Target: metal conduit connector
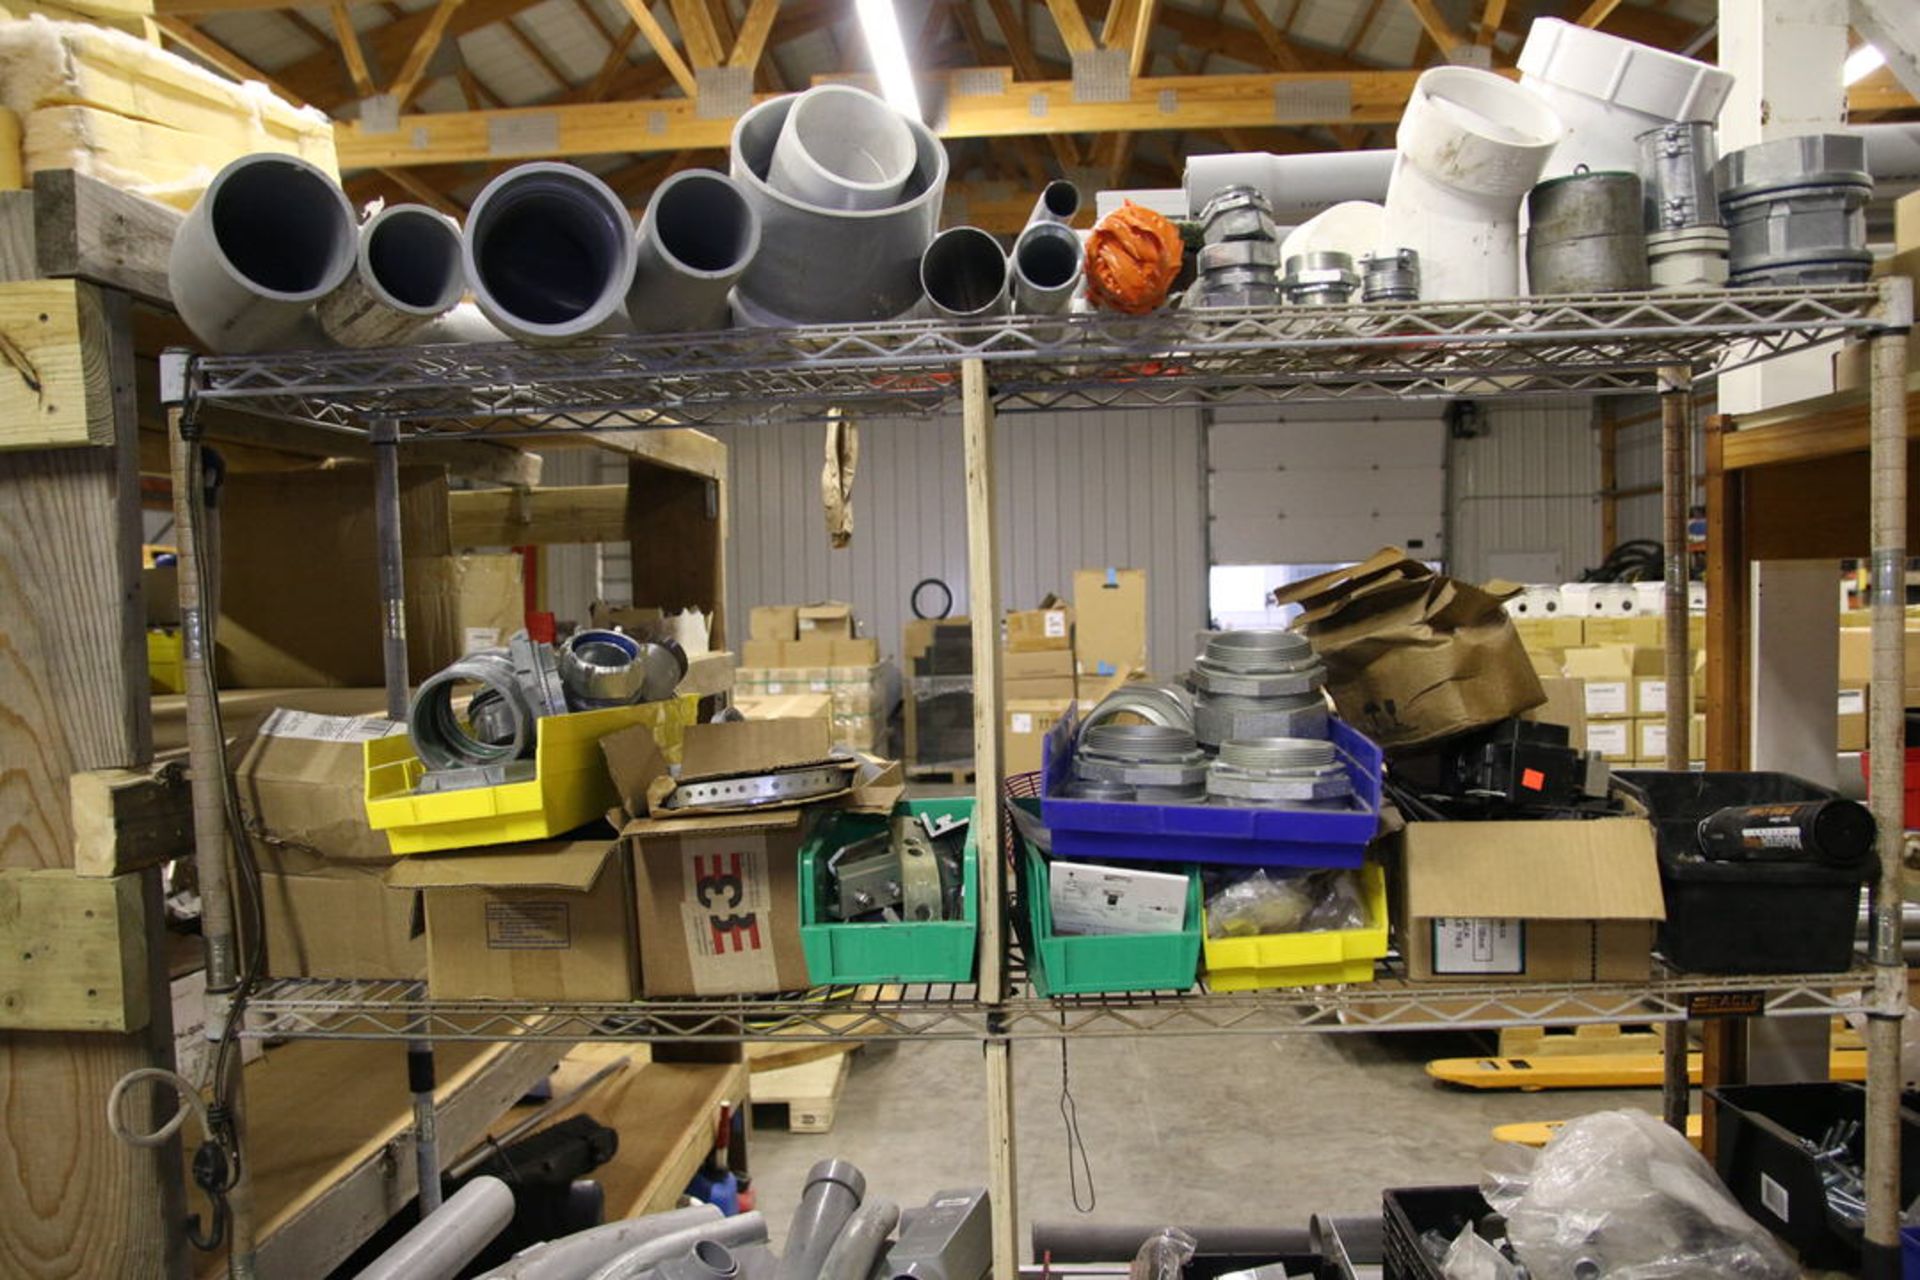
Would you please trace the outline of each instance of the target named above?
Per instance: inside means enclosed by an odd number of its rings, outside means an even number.
[[[1191,693],[1179,685],[1168,683],[1131,682],[1120,686],[1101,699],[1082,721],[1082,733],[1119,715],[1130,713],[1151,724],[1164,725],[1192,732],[1193,723],[1193,702]]]
[[[1535,295],[1582,294],[1645,290],[1649,281],[1641,182],[1636,173],[1588,171],[1583,168],[1570,175],[1542,181],[1526,197],[1530,223],[1525,252],[1529,292]]]
[[[1191,731],[1158,724],[1139,725],[1104,723],[1083,731],[1076,747],[1075,776],[1083,781],[1125,784],[1133,788],[1137,800],[1177,800],[1193,799],[1203,793],[1208,760]]]
[[[409,734],[417,754],[429,771],[450,771],[501,764],[533,754],[536,719],[565,712],[569,709],[550,646],[532,641],[525,631],[515,633],[507,648],[476,651],[423,681],[414,694],[409,713]],[[468,722],[464,725],[452,706],[457,686],[476,683],[484,687],[474,698],[482,703],[481,722],[475,724],[470,704]]]
[[[1329,717],[1323,697],[1316,689],[1305,693],[1257,696],[1201,692],[1196,695],[1194,725],[1195,738],[1203,745],[1214,746],[1236,738],[1267,737],[1325,738],[1329,731]]]
[[[1282,630],[1263,629],[1220,632],[1210,637],[1194,663],[1189,678],[1196,692],[1259,698],[1316,692],[1324,682],[1325,667],[1305,637]]]
[[[1709,121],[1672,122],[1644,132],[1636,139],[1640,156],[1639,173],[1643,186],[1643,228],[1649,233],[1722,225],[1713,174],[1717,155],[1715,126]]]
[[[1278,241],[1278,230],[1273,218],[1271,204],[1264,193],[1250,186],[1235,185],[1224,188],[1215,193],[1199,212],[1203,244],[1209,246],[1227,242],[1252,240],[1273,243]]]
[[[1218,759],[1210,766],[1205,785],[1209,798],[1236,805],[1322,803],[1345,799],[1353,794],[1350,777],[1330,741],[1275,736],[1222,741]]]
[[[686,658],[677,645],[637,640],[618,630],[588,629],[574,632],[559,647],[556,664],[569,704],[577,709],[591,709],[658,701],[670,697],[687,670]]]
[[[1420,294],[1419,254],[1411,248],[1379,250],[1362,258],[1360,264],[1363,281],[1363,302],[1405,302],[1418,301]]]
[[[1286,260],[1282,287],[1288,301],[1295,305],[1319,306],[1343,304],[1350,300],[1361,282],[1352,257],[1346,253],[1335,251],[1316,251],[1294,256]]]
[[[1864,140],[1853,134],[1826,134],[1774,139],[1730,153],[1717,163],[1715,174],[1720,209],[1730,236],[1729,282],[1734,286],[1793,286],[1858,283],[1867,279],[1873,263],[1866,237],[1865,210],[1874,186],[1866,167]]]
[[[1274,306],[1283,300],[1279,269],[1279,248],[1273,241],[1260,239],[1234,239],[1203,245],[1196,256],[1198,277],[1191,293],[1194,306],[1205,307]]]

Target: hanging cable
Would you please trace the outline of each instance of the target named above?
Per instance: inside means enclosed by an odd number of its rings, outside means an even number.
[[[1067,1164],[1072,1201],[1077,1212],[1087,1214],[1094,1210],[1097,1201],[1090,1161],[1077,1119],[1077,1107],[1070,1088],[1067,1038],[1063,1035],[1059,1040],[1061,1060],[1061,1090],[1059,1106],[1065,1128],[1067,1147]],[[1085,1201],[1083,1205],[1080,1184],[1083,1175],[1085,1180]]]

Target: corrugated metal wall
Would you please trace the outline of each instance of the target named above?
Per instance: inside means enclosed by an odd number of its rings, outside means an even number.
[[[739,620],[753,604],[846,599],[885,653],[897,653],[911,590],[921,578],[941,578],[953,588],[956,614],[968,609],[962,442],[957,418],[870,420],[861,424],[852,546],[836,553],[828,546],[820,498],[824,427],[819,424],[719,428],[713,432],[729,445],[732,523],[728,555],[728,609]],[[1206,623],[1206,566],[1200,414],[1185,410],[1002,415],[996,443],[1003,605],[1033,605],[1049,590],[1070,596],[1074,569],[1112,565],[1147,569],[1149,584],[1149,659],[1157,672],[1183,664],[1193,631]],[[611,593],[622,569],[611,554],[603,567],[603,582]]]
[[[1599,445],[1590,402],[1515,401],[1510,403],[1484,402],[1483,432],[1476,438],[1453,440],[1449,462],[1452,519],[1449,566],[1454,575],[1476,582],[1499,574],[1503,554],[1547,553],[1558,555],[1560,580],[1573,579],[1600,560]]]
[[[1620,428],[1616,438],[1616,486],[1622,490],[1661,485],[1663,468],[1662,431],[1657,419],[1651,419]],[[1618,513],[1618,536],[1620,541],[1662,538],[1662,500],[1658,492],[1620,499]],[[1696,486],[1704,476],[1704,425],[1717,408],[1710,393],[1697,400],[1692,457]],[[1616,404],[1616,412],[1622,417],[1639,417],[1659,412],[1658,401],[1652,397],[1622,397]]]

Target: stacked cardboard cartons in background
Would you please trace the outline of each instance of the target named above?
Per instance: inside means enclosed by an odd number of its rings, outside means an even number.
[[[1597,751],[1614,767],[1665,768],[1666,724],[1665,618],[1651,615],[1585,616],[1564,612],[1555,616],[1514,617],[1514,625],[1553,701],[1559,681],[1569,682],[1583,721],[1583,734],[1576,731],[1574,745]],[[1696,614],[1689,619],[1690,699],[1694,707],[1687,759],[1700,768],[1705,756],[1705,717],[1704,616]]]
[[[829,697],[834,744],[864,750],[885,750],[893,710],[900,700],[899,672],[890,664],[881,661],[876,638],[858,636],[851,606],[837,601],[816,604],[757,606],[749,614],[749,640],[742,646],[741,665],[735,677],[736,701],[750,716],[767,711],[757,700],[815,693]],[[781,715],[797,714],[788,707]]]
[[[1002,670],[1004,685],[1004,770],[1008,775],[1036,771],[1042,767],[1042,741],[1076,699],[1074,609],[1050,594],[1037,608],[1006,614]]]

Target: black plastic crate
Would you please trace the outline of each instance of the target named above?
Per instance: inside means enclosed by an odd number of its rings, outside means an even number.
[[[1440,1267],[1429,1259],[1419,1242],[1423,1232],[1436,1229],[1451,1242],[1465,1226],[1493,1212],[1475,1185],[1388,1189],[1383,1194],[1383,1273],[1385,1280],[1441,1280]]]
[[[1837,793],[1790,775],[1761,772],[1676,772],[1628,771],[1618,776],[1643,795],[1654,822],[1667,918],[1659,927],[1657,949],[1674,968],[1695,973],[1808,973],[1844,971],[1851,966],[1863,873],[1819,864],[1717,862],[1698,857],[1695,831],[1700,820],[1727,806],[1811,801],[1838,798]]]
[[[1814,1157],[1799,1139],[1817,1143],[1837,1120],[1865,1121],[1865,1091],[1851,1082],[1802,1084],[1725,1086],[1707,1091],[1717,1102],[1716,1148],[1712,1155],[1717,1174],[1751,1217],[1795,1246],[1809,1269],[1852,1269],[1860,1260],[1860,1233],[1841,1229],[1829,1218],[1825,1193]],[[1920,1115],[1902,1108],[1901,1205],[1920,1193]],[[1864,1132],[1854,1138],[1850,1148],[1856,1160],[1863,1156]]]

